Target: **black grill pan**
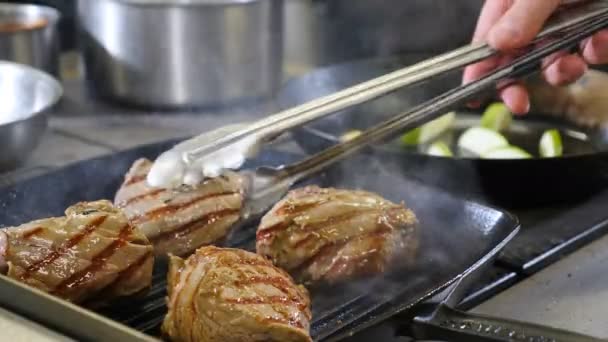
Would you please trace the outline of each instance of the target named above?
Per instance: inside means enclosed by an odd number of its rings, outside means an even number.
[[[404,202],[413,209],[421,223],[420,251],[413,266],[405,270],[374,279],[350,283],[329,289],[313,290],[313,321],[311,333],[315,340],[331,340],[350,335],[407,309],[453,284],[487,254],[510,239],[520,226],[514,217],[502,211],[461,199],[430,186],[405,178],[399,169],[393,169],[368,156],[359,156],[337,165],[318,177],[307,182],[327,186],[358,188],[376,192],[393,201]],[[112,199],[125,173],[135,159],[142,157],[153,158],[175,142],[171,142],[149,145],[102,157],[81,162],[0,190],[0,226],[10,226],[45,217],[61,215],[66,207],[78,201]],[[80,340],[96,340],[89,331],[97,315],[74,314],[82,320],[64,321],[54,313],[74,309],[64,307],[61,301],[54,301],[38,293],[41,304],[34,308],[14,300],[20,291],[25,295],[32,295],[30,291],[0,277],[0,304]],[[155,268],[154,283],[148,296],[140,300],[126,300],[98,313],[104,317],[151,336],[159,337],[159,327],[165,313],[165,266],[158,262]],[[278,165],[292,162],[302,157],[273,151],[266,151],[247,166]],[[234,235],[228,244],[252,250],[255,224]],[[99,324],[96,331],[107,329],[116,332],[116,326]],[[10,293],[3,290],[10,285],[13,289]],[[135,341],[141,335],[132,335]]]

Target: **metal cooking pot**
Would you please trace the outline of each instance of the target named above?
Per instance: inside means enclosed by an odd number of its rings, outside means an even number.
[[[93,89],[101,95],[129,103],[158,107],[186,107],[225,104],[234,101],[271,95],[278,89],[282,76],[282,0],[79,0],[77,9],[87,78]]]
[[[460,47],[470,41],[481,8],[484,0],[294,0],[287,0],[286,5],[286,58],[290,67],[299,73],[311,67],[335,64],[353,60],[376,57],[383,57],[406,53],[440,53]]]
[[[58,11],[50,7],[35,5],[0,3],[0,59],[14,61],[19,63],[26,64],[45,71],[58,77],[59,71],[59,53],[60,47],[59,42],[58,23],[60,16]]]
[[[61,98],[63,91],[60,83],[48,74],[28,66],[11,62],[0,61],[0,95],[3,99],[0,103],[0,171],[6,171],[14,168],[26,160],[29,155],[38,145],[47,127],[47,121],[46,114]]]

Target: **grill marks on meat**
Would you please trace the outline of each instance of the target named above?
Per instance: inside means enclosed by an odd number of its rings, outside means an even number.
[[[42,227],[35,227],[29,231],[24,233],[22,236],[22,238],[27,240],[28,239],[42,232],[45,229]]]
[[[80,286],[94,277],[96,273],[100,271],[109,260],[116,254],[117,250],[121,248],[129,243],[129,238],[133,231],[133,226],[128,223],[121,228],[117,237],[110,245],[92,259],[90,266],[74,274],[70,277],[66,279],[56,287],[53,293],[60,296],[71,288]],[[145,253],[137,260],[135,260],[129,268],[134,265],[141,265],[142,261],[147,259],[150,257],[150,253]],[[120,277],[128,269],[119,274]]]
[[[147,175],[145,174],[137,174],[139,175],[135,175],[132,177],[124,180],[123,186],[127,186],[143,182],[146,180]]]
[[[397,260],[411,260],[416,252],[418,245],[416,233],[417,220],[413,212],[402,205],[398,205],[370,192],[329,188],[323,189],[316,186],[311,186],[292,191],[263,217],[257,232],[256,243],[258,253],[270,259],[278,266],[288,271],[298,280],[308,282],[322,282],[333,283],[384,272],[389,268],[396,265]]]
[[[241,250],[208,246],[201,248],[186,260],[176,257],[171,257],[168,279],[168,304],[169,310],[163,325],[163,332],[175,341],[226,341],[230,342],[263,341],[307,342],[312,341],[308,333],[311,317],[309,293],[302,287],[295,285],[292,278],[284,271],[274,266],[271,262],[256,254]]]
[[[79,231],[71,237],[64,243],[43,258],[27,267],[19,279],[20,281],[24,281],[31,276],[31,274],[52,263],[59,258],[67,254],[71,248],[72,248],[80,242],[90,234],[92,234],[106,219],[108,215],[101,215],[94,218]],[[24,237],[31,235],[27,232],[23,234]]]
[[[134,196],[123,202],[119,204],[124,207],[150,197],[153,197],[167,191],[168,190],[164,189],[158,188],[160,189],[151,190],[150,192],[141,194],[136,196]]]
[[[181,256],[190,254],[199,247],[216,243],[225,238],[240,218],[240,214],[243,202],[243,180],[237,173],[229,173],[221,177],[207,180],[197,187],[185,187],[175,190],[149,187],[145,181],[147,175],[153,163],[145,158],[136,161],[126,175],[123,184],[117,193],[115,199],[115,204],[124,210],[131,222],[140,228],[145,235],[153,242],[156,255],[172,254]]]
[[[207,194],[192,199],[186,202],[179,203],[175,204],[168,204],[164,206],[156,208],[133,218],[132,220],[136,223],[145,223],[146,221],[156,219],[163,216],[168,215],[174,214],[180,211],[194,206],[204,201],[224,196],[228,196],[236,194],[232,191],[231,191],[217,193]],[[158,194],[163,192],[155,192],[158,190],[154,190],[150,193],[154,193]],[[149,193],[144,195],[151,197]],[[131,198],[131,204],[133,202]]]
[[[134,295],[144,291],[150,286],[154,259],[151,245],[145,236],[130,224],[125,215],[108,201],[98,201],[77,204],[67,209],[64,217],[51,218],[39,220],[3,231],[6,241],[6,249],[4,255],[8,276],[54,295],[76,303],[101,303],[120,297]]]
[[[231,215],[239,215],[240,211],[239,209],[227,209],[215,212],[214,212],[204,216],[196,220],[181,226],[172,231],[167,232],[159,235],[154,238],[153,241],[160,241],[174,239],[178,239],[183,238],[195,232],[200,229],[203,229],[209,225],[212,224],[226,216]]]

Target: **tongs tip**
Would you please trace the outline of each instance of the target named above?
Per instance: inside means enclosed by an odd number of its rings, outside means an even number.
[[[186,169],[186,164],[183,158],[183,154],[175,150],[168,150],[160,155],[154,162],[146,178],[148,185],[154,187],[172,187],[181,185]]]

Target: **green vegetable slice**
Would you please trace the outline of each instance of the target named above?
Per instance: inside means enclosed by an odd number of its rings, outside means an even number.
[[[427,151],[427,154],[432,156],[445,157],[453,157],[453,154],[451,150],[447,144],[441,141],[439,141],[432,144]]]
[[[499,133],[493,130],[481,127],[473,127],[466,130],[460,137],[458,141],[458,147],[466,152],[469,152],[479,156],[496,149],[509,146],[507,139]]]
[[[545,158],[558,157],[563,156],[563,147],[562,138],[560,133],[557,129],[553,129],[545,132],[542,136],[539,144],[539,148],[540,156]]]
[[[481,127],[487,128],[499,132],[508,129],[510,125],[513,120],[513,115],[506,105],[503,103],[498,102],[489,105],[482,116],[480,123]]]
[[[506,147],[501,147],[487,152],[482,155],[482,159],[528,159],[533,157],[521,148],[514,146],[508,146]]]
[[[456,113],[451,112],[423,125],[404,134],[400,139],[401,143],[406,146],[410,146],[428,143],[441,135],[453,126],[456,119]]]

